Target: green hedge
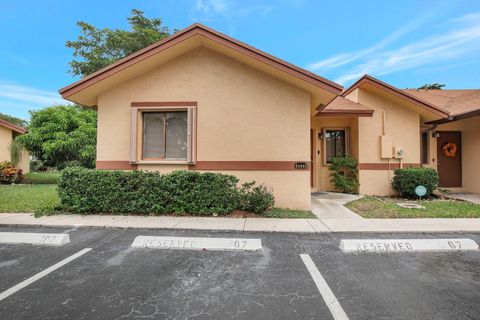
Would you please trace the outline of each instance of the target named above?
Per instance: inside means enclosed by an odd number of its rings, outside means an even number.
[[[133,171],[114,171],[94,170],[75,167],[63,169],[58,185],[60,204],[63,210],[78,213],[109,213],[142,214],[179,214],[186,213],[196,215],[224,215],[243,207],[241,190],[237,187],[238,179],[234,176],[217,173],[201,173],[193,171],[177,171],[167,174],[161,174],[157,172]],[[259,214],[274,205],[269,203],[268,207],[258,208]],[[258,193],[257,189],[253,190]]]
[[[394,177],[392,181],[392,186],[395,191],[400,195],[404,197],[412,198],[417,197],[415,193],[415,188],[420,185],[424,186],[427,190],[427,194],[424,196],[430,196],[436,188],[438,184],[439,180],[438,174],[435,170],[428,168],[406,168],[404,169],[398,169],[394,171]]]
[[[344,193],[356,193],[358,189],[359,184],[358,177],[358,161],[351,157],[334,157],[329,168],[330,172],[330,181],[334,186],[336,191]]]

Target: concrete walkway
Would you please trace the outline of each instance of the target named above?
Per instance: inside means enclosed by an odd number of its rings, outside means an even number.
[[[278,232],[311,233],[352,232],[377,232],[381,233],[398,232],[480,232],[480,219],[355,219],[335,218],[313,219],[281,219],[259,218],[224,218],[202,217],[172,217],[162,216],[156,217],[142,216],[70,215],[59,215],[36,218],[31,214],[23,213],[0,213],[0,225],[9,226],[38,226],[79,228],[80,227],[104,227],[142,229],[171,229],[250,232],[251,231]]]
[[[449,199],[465,201],[477,204],[480,204],[480,194],[469,193],[461,192],[451,192],[447,193],[439,192],[437,194],[444,197]]]
[[[344,208],[344,204],[362,197],[358,195],[348,194],[328,192],[318,192],[312,194],[311,200],[312,206],[311,211],[316,215],[318,219],[364,219],[364,218],[352,211],[345,207]]]

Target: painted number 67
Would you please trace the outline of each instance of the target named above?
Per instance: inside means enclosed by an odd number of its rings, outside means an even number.
[[[234,243],[234,247],[240,249],[242,249],[246,247],[247,241],[243,240],[244,241],[238,240],[237,239]]]

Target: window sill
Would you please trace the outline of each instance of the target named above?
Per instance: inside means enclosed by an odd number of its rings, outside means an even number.
[[[166,164],[185,165],[194,164],[194,162],[189,162],[186,160],[142,160],[140,161],[132,162],[130,163],[139,165],[148,164]]]

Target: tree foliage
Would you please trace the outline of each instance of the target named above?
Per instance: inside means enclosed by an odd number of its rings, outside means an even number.
[[[18,165],[20,162],[23,149],[23,145],[19,142],[17,138],[14,138],[8,147],[9,150],[11,154],[11,162],[12,162],[14,166],[18,166]]]
[[[27,133],[17,137],[20,143],[34,156],[46,165],[62,169],[69,165],[78,165],[90,168],[95,167],[96,149],[96,121],[97,115],[95,111],[81,106],[72,106],[58,105],[35,111],[30,111],[31,119]]]
[[[144,12],[136,9],[132,9],[131,14],[128,20],[132,30],[122,30],[105,28],[101,29],[82,21],[76,22],[80,29],[80,34],[75,41],[67,41],[66,46],[74,49],[74,59],[69,63],[71,68],[70,72],[75,75],[84,77],[96,71],[146,47],[151,44],[169,36],[171,33],[167,27],[162,26],[162,20],[158,18],[149,19],[144,16]]]
[[[2,119],[11,123],[18,126],[25,127],[28,125],[27,121],[16,117],[5,114],[4,114],[0,112],[0,119]]]
[[[445,84],[434,83],[432,84],[426,84],[418,88],[418,89],[425,90],[442,90],[445,85]]]

